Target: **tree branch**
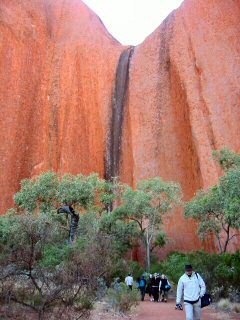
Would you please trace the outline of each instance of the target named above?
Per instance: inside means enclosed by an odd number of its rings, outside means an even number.
[[[232,235],[229,239],[229,241],[236,236],[236,237],[240,236],[240,234],[236,234]]]
[[[31,305],[19,300],[15,297],[11,297],[11,301],[12,299],[13,301],[22,305],[30,308],[37,312],[39,310],[36,308],[32,305]]]

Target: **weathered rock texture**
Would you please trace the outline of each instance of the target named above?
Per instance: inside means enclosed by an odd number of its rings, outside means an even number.
[[[109,35],[99,18],[79,0],[25,0],[21,1],[7,0],[0,0],[0,33],[1,37],[0,52],[0,94],[1,112],[0,116],[1,132],[1,160],[0,164],[1,180],[0,188],[1,200],[1,213],[11,204],[13,194],[19,187],[19,181],[23,178],[38,174],[43,171],[50,169],[62,172],[83,173],[98,172],[103,176],[104,172],[105,142],[117,64],[123,47]]]
[[[219,172],[211,156],[211,151],[225,146],[240,152],[240,93],[239,89],[240,77],[240,4],[238,0],[187,0],[162,23],[160,27],[141,44],[133,49],[122,46],[110,36],[97,16],[79,0],[0,0],[0,120],[1,129],[0,160],[0,212],[4,213],[7,207],[12,206],[12,196],[19,187],[19,182],[22,178],[32,176],[49,169],[71,173],[96,171],[109,178],[118,173],[123,181],[135,185],[140,179],[160,175],[165,179],[178,181],[182,186],[185,200],[191,198],[198,187],[205,188],[217,182]],[[191,250],[200,247],[195,224],[184,220],[180,210],[171,214],[165,221],[165,228],[175,240],[173,244],[175,249]],[[210,244],[205,244],[206,248],[211,249]]]
[[[196,190],[201,187],[205,188],[217,182],[219,173],[211,155],[212,150],[226,146],[236,151],[240,151],[240,115],[240,92],[239,88],[240,74],[240,5],[239,1],[194,1],[188,0],[176,11],[171,14],[152,35],[147,38],[140,46],[136,47],[132,59],[130,73],[128,106],[124,142],[130,150],[122,153],[122,166],[123,177],[129,176],[134,185],[139,179],[159,175],[167,179],[171,179],[181,183],[185,199],[191,198]],[[193,224],[184,222],[181,212],[176,212],[165,223],[167,230],[176,241],[174,245],[175,249],[184,248],[189,250],[199,245],[193,229]],[[124,173],[131,171],[130,175]]]

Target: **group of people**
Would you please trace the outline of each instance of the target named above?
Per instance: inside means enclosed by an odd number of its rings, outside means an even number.
[[[150,301],[157,302],[161,301],[163,302],[167,302],[168,292],[171,288],[171,287],[170,283],[165,275],[160,275],[159,273],[152,274],[150,274],[148,279],[146,280],[144,276],[140,277],[142,278],[137,278],[135,285],[140,291],[141,295],[141,300],[144,301],[145,294],[148,293],[150,298]],[[131,273],[129,273],[125,280],[126,285],[127,285],[131,290],[134,284],[133,278]]]
[[[206,286],[202,278],[198,273],[193,271],[192,265],[188,264],[190,265],[185,265],[185,272],[180,278],[178,282],[176,300],[176,310],[183,310],[183,307],[181,303],[182,297],[183,296],[184,305],[186,317],[186,320],[201,320],[201,300],[204,296],[206,291]],[[160,301],[167,302],[168,291],[170,290],[171,286],[166,276],[155,273],[154,275],[150,275],[147,281],[144,276],[138,278],[135,284],[139,289],[141,293],[142,301],[144,301],[145,294],[148,293],[150,297],[150,301],[154,301],[156,302]],[[134,284],[131,272],[125,279],[125,282],[131,290]]]

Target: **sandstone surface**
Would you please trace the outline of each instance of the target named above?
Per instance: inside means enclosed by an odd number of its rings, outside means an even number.
[[[240,4],[238,0],[185,0],[181,7],[173,12],[144,42],[135,48],[122,46],[108,33],[98,17],[80,0],[0,0],[0,123],[1,127],[0,162],[0,214],[13,204],[12,199],[22,178],[33,176],[50,169],[63,173],[67,172],[87,174],[94,171],[107,178],[118,174],[121,180],[135,186],[140,179],[161,175],[164,179],[178,181],[182,186],[185,200],[190,199],[198,188],[205,188],[216,183],[220,173],[211,156],[212,149],[219,149],[225,146],[240,153],[240,93],[239,89],[240,77]],[[175,249],[190,250],[202,247],[196,234],[196,224],[184,221],[181,210],[172,212],[165,220],[165,228],[174,241],[171,246]],[[215,250],[209,241],[204,247],[209,250]],[[236,249],[237,242],[231,246]]]
[[[1,175],[0,188],[1,200],[0,205],[2,214],[11,205],[14,192],[19,188],[19,183],[22,178],[33,176],[50,169],[58,171],[62,173],[67,172],[87,174],[94,171],[104,175],[105,140],[111,105],[111,98],[115,80],[115,72],[119,57],[124,48],[116,40],[111,37],[100,20],[85,4],[78,0],[28,0],[16,1],[2,0],[0,4],[0,98],[1,152],[0,169]]]

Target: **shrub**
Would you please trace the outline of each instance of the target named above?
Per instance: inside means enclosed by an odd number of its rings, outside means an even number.
[[[174,284],[177,284],[180,277],[184,272],[184,264],[192,264],[195,271],[201,274],[206,284],[208,291],[212,293],[213,297],[217,300],[222,297],[229,297],[233,301],[237,301],[237,297],[239,296],[240,286],[240,255],[239,251],[234,254],[225,253],[220,255],[216,254],[210,254],[203,251],[199,251],[186,254],[182,253],[171,253],[165,261],[160,264],[160,268],[161,272],[165,273]]]
[[[228,299],[222,299],[218,302],[217,307],[220,309],[233,312],[240,313],[240,303],[233,303]]]
[[[120,283],[119,286],[114,286],[114,288],[109,288],[107,291],[106,298],[105,298],[108,305],[117,312],[121,313],[125,314],[124,313],[128,312],[131,308],[133,306],[137,305],[140,300],[140,294],[138,289],[134,288],[131,291],[124,283]]]
[[[71,246],[66,245],[65,232],[61,227],[61,225],[50,216],[43,214],[32,214],[30,215],[16,215],[4,216],[0,218],[0,224],[1,228],[0,237],[0,301],[4,303],[8,300],[9,309],[21,308],[23,315],[30,312],[38,315],[38,319],[50,319],[50,314],[55,314],[55,318],[74,318],[73,314],[77,312],[79,318],[87,319],[87,311],[91,306],[96,297],[100,293],[99,290],[102,286],[99,279],[111,272],[112,262],[111,239],[105,237],[100,233],[96,233],[92,238],[92,242],[81,240],[80,238]]]

